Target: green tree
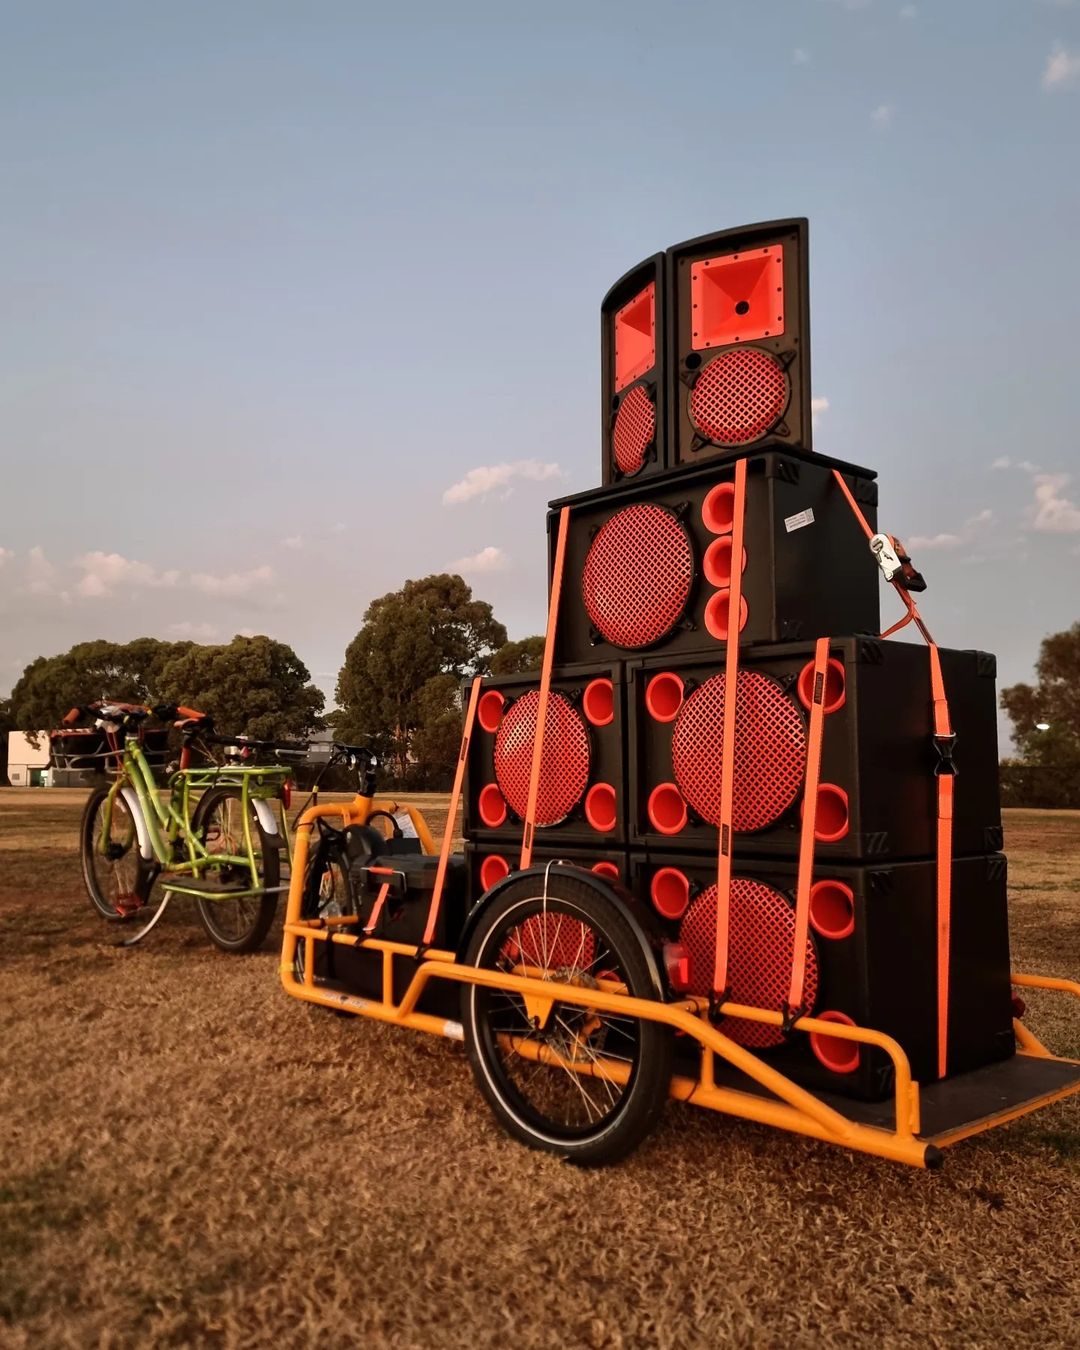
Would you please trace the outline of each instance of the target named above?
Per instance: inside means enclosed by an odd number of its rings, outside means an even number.
[[[1012,723],[1014,741],[1023,760],[1035,764],[1055,765],[1080,763],[1080,621],[1070,628],[1043,639],[1036,665],[1037,684],[1020,683],[1002,690],[1001,703]],[[1039,723],[1046,724],[1047,730],[1038,730]]]
[[[263,738],[302,737],[322,724],[323,694],[310,680],[309,672],[290,646],[265,636],[235,637],[227,645],[192,645],[162,667],[154,696],[157,701],[189,704],[213,716],[217,730]]]
[[[494,675],[510,675],[530,672],[541,668],[545,645],[545,637],[538,635],[505,643],[493,656],[490,663],[490,672]]]
[[[408,582],[399,590],[373,600],[365,612],[363,626],[349,645],[337,684],[338,711],[333,718],[338,734],[345,740],[365,741],[388,763],[399,782],[407,779],[414,754],[413,739],[418,729],[426,726],[432,735],[423,743],[426,757],[440,735],[444,744],[450,711],[446,698],[449,682],[425,688],[436,676],[450,676],[455,683],[466,675],[487,672],[492,654],[507,643],[506,628],[495,619],[490,604],[473,598],[470,586],[458,575],[439,574]]]

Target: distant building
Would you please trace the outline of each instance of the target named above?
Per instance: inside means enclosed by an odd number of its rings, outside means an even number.
[[[8,734],[8,777],[12,787],[33,787],[50,785],[49,767],[50,753],[50,742],[48,730],[32,733],[13,731]],[[39,745],[36,749],[30,739],[30,735],[36,735]]]

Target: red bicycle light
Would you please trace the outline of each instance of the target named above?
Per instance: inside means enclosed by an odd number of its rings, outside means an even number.
[[[829,940],[841,940],[851,935],[855,926],[855,909],[854,896],[850,887],[841,882],[833,880],[822,880],[813,885],[810,892],[809,909],[810,924],[819,935]]]
[[[482,823],[489,828],[497,828],[503,824],[507,817],[507,803],[497,784],[489,783],[479,792],[478,809]]]
[[[685,687],[681,678],[673,672],[664,671],[654,676],[650,679],[646,688],[645,699],[646,709],[654,720],[664,723],[673,721],[677,716],[682,705]]]
[[[601,677],[593,680],[586,686],[582,700],[582,708],[588,721],[597,728],[611,724],[614,719],[614,697],[613,684],[610,679]]]
[[[706,550],[703,561],[703,573],[711,585],[725,588],[730,586],[732,571],[732,540],[730,535],[714,539]],[[745,571],[747,560],[745,547],[742,551],[742,570]]]
[[[849,827],[849,818],[848,795],[841,787],[828,783],[821,783],[818,789],[814,836],[817,841],[827,843],[836,842],[847,835]],[[800,814],[805,812],[805,800],[800,806]]]
[[[662,867],[654,874],[650,884],[650,895],[655,908],[666,919],[676,921],[682,918],[689,906],[690,883],[687,877],[681,870],[671,867]]]
[[[592,866],[591,871],[595,874],[610,880],[618,881],[620,877],[619,869],[615,864],[609,861],[602,861]]]
[[[293,784],[291,779],[287,779],[282,786],[282,801],[284,809],[287,810],[291,807]]]
[[[500,723],[505,703],[503,695],[498,690],[488,690],[481,696],[477,711],[477,718],[482,729],[486,732],[492,734],[496,732]]]
[[[704,617],[705,625],[709,633],[719,641],[727,642],[729,626],[730,589],[724,588],[715,592],[706,605]],[[740,596],[740,631],[745,628],[748,617],[748,608],[745,596]]]
[[[677,786],[672,783],[663,783],[653,789],[648,799],[647,808],[648,818],[658,832],[668,835],[678,834],[685,828],[688,818],[686,804]]]
[[[663,948],[664,964],[670,988],[676,992],[685,992],[690,988],[692,978],[690,953],[681,943],[664,943]]]
[[[510,868],[506,859],[500,855],[492,854],[483,860],[480,870],[480,879],[482,888],[485,892],[490,889],[509,874]]]
[[[843,707],[846,700],[846,677],[843,663],[835,658],[831,658],[827,661],[823,702],[823,711],[827,714],[838,710]],[[811,709],[813,700],[814,662],[809,660],[800,671],[797,682],[797,692],[800,701],[807,710]]]
[[[717,485],[710,490],[704,499],[701,510],[702,521],[706,529],[713,534],[720,535],[730,533],[733,527],[735,499],[735,490],[733,482],[725,482]]]
[[[809,1037],[811,1049],[820,1062],[833,1073],[844,1074],[853,1072],[858,1068],[860,1060],[859,1044],[855,1042],[818,1032],[812,1032]],[[827,1010],[814,1015],[821,1020],[847,1026],[856,1026],[854,1020],[840,1011]]]
[[[601,782],[590,788],[585,797],[585,816],[591,827],[601,833],[609,833],[615,829],[617,817],[615,789],[609,784]]]

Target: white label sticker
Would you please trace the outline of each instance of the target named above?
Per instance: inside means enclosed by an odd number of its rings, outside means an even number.
[[[814,514],[811,508],[806,509],[786,518],[784,522],[786,531],[789,533],[814,523]]]
[[[417,832],[410,815],[405,811],[400,811],[393,816],[401,832],[402,837],[407,838],[417,838]]]

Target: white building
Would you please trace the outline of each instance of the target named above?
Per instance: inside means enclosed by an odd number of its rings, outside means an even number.
[[[48,784],[47,772],[50,758],[50,742],[48,730],[37,732],[38,748],[33,747],[29,733],[15,731],[8,733],[8,779],[12,786],[19,787],[44,786]]]

